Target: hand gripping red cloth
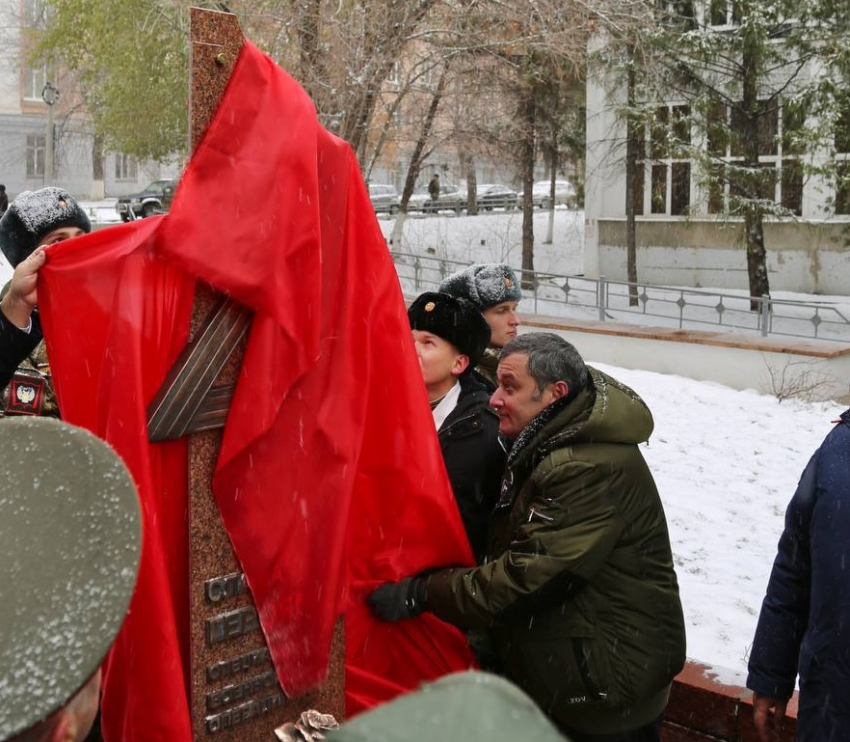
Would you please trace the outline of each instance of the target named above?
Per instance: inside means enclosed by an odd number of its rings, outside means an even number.
[[[348,709],[351,714],[443,674],[469,667],[474,661],[462,634],[428,614],[397,624],[378,623],[364,605],[364,597],[379,583],[400,578],[434,565],[471,563],[471,555],[445,473],[417,362],[397,277],[351,148],[319,127],[312,105],[296,83],[253,45],[245,43],[217,113],[182,178],[170,214],[95,232],[51,248],[39,285],[40,308],[63,418],[100,434],[123,456],[138,483],[145,521],[142,568],[130,612],[106,664],[102,717],[105,740],[189,742],[186,441],[149,444],[144,411],[186,341],[195,279],[206,281],[255,313],[212,485],[226,528],[250,585],[281,685],[293,697],[325,678],[334,621],[343,612],[346,620]]]

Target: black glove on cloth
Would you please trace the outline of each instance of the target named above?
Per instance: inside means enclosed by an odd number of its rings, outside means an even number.
[[[393,622],[417,616],[424,611],[427,595],[427,587],[425,578],[415,577],[408,577],[396,583],[386,583],[377,588],[367,597],[366,601],[377,617],[384,621]]]

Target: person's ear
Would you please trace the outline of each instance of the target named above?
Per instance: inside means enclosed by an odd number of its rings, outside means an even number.
[[[451,369],[451,373],[456,376],[460,375],[469,367],[469,357],[465,355],[460,354],[456,355]]]
[[[52,729],[48,738],[49,742],[78,742],[77,737],[77,719],[72,710],[66,707],[59,712],[56,722]]]
[[[551,387],[553,398],[555,400],[559,399],[566,396],[569,392],[569,387],[565,381],[557,381],[552,384]]]

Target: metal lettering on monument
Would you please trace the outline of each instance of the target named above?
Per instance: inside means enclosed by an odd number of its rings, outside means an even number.
[[[209,734],[214,734],[226,730],[251,719],[265,714],[283,705],[285,697],[281,692],[261,699],[252,700],[221,713],[206,717],[206,729]]]
[[[237,609],[211,617],[206,620],[206,633],[207,645],[211,646],[259,630],[259,619],[255,608],[250,606]]]
[[[270,664],[270,653],[268,648],[262,648],[238,656],[231,659],[222,660],[210,665],[206,669],[207,682],[214,682],[226,678],[230,678],[244,673],[252,669]]]
[[[247,589],[244,573],[233,573],[227,575],[206,580],[204,584],[204,589],[207,600],[212,603],[217,603],[224,599],[244,594]]]
[[[221,658],[208,665],[205,673],[207,688],[205,695],[206,712],[204,728],[207,735],[214,735],[279,708],[287,699],[280,689],[267,646]],[[242,646],[246,637],[254,641],[262,640],[257,612],[253,605],[241,605],[230,609],[232,603],[251,599],[243,573],[233,573],[205,580],[203,584],[206,602],[217,611],[205,619],[205,638],[207,648],[227,651],[230,644]]]

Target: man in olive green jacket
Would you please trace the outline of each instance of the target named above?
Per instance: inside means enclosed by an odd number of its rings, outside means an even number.
[[[501,673],[524,689],[574,742],[653,742],[660,739],[660,721],[672,680],[685,663],[685,630],[665,516],[653,479],[637,445],[648,439],[653,427],[651,412],[633,391],[602,373],[587,367],[574,347],[552,333],[529,333],[512,340],[502,351],[498,369],[499,386],[490,401],[500,417],[500,432],[512,443],[498,503],[491,517],[487,561],[477,568],[446,568],[379,587],[367,600],[379,618],[398,621],[426,610],[461,628],[488,630]]]

